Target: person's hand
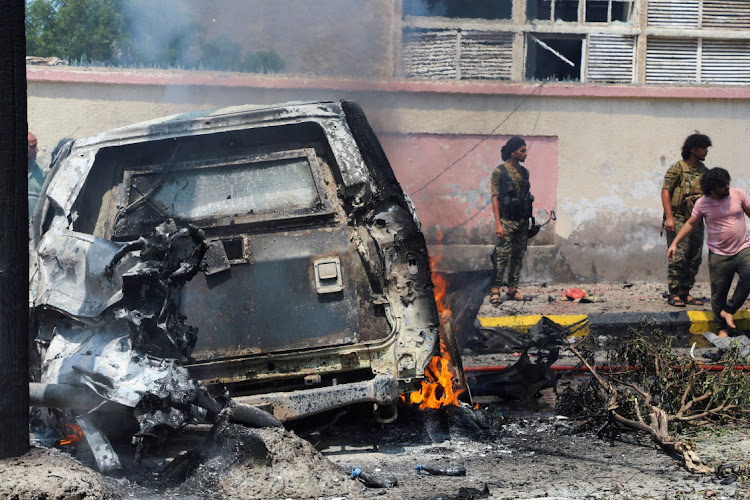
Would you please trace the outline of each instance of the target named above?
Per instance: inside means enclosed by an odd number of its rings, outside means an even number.
[[[671,233],[675,231],[675,221],[674,217],[669,217],[665,219],[664,227],[667,232]]]
[[[505,238],[505,233],[504,228],[501,222],[496,220],[495,225],[495,234],[501,238]]]
[[[669,261],[673,261],[677,249],[675,244],[671,244],[667,251],[667,257]]]

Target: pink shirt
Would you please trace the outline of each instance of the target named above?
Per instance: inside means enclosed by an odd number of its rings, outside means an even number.
[[[706,223],[707,243],[710,251],[716,254],[724,256],[732,256],[744,249],[750,247],[750,241],[746,227],[744,210],[750,207],[750,199],[742,190],[730,187],[729,196],[721,200],[716,200],[707,196],[703,196],[695,203],[692,216],[704,219]]]

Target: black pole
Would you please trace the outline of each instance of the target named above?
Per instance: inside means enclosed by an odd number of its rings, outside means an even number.
[[[29,448],[29,410],[28,273],[29,260],[28,255],[27,146],[27,127],[25,48],[25,0],[0,0],[0,388],[0,450],[0,459],[23,455]]]

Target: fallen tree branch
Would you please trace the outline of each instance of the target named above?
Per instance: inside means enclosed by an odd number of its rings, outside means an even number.
[[[714,467],[704,463],[689,443],[671,435],[669,431],[670,416],[661,408],[653,404],[653,396],[632,382],[622,382],[622,385],[629,387],[644,399],[644,404],[649,412],[649,425],[645,421],[641,413],[639,400],[634,401],[635,411],[638,420],[630,419],[618,412],[619,406],[617,402],[620,394],[617,385],[608,382],[585,358],[574,345],[568,347],[588,369],[597,382],[610,395],[608,410],[612,419],[623,426],[648,433],[655,442],[666,452],[680,456],[686,469],[694,473],[701,473],[710,474],[714,472]],[[686,400],[692,386],[693,377],[689,377],[689,382],[682,399]],[[687,410],[684,405],[680,409],[682,413]]]

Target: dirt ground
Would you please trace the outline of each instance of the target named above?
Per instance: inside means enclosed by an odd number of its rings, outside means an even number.
[[[389,425],[376,424],[362,411],[343,416],[336,425],[308,435],[306,440],[284,429],[247,429],[232,425],[170,441],[160,452],[135,463],[129,445],[116,445],[125,470],[117,477],[103,477],[93,470],[93,460],[81,449],[75,458],[63,450],[34,448],[24,457],[0,461],[0,499],[58,499],[109,498],[151,499],[162,498],[283,499],[288,498],[321,499],[456,499],[485,498],[502,499],[569,498],[646,499],[750,498],[750,484],[740,480],[732,472],[750,460],[750,429],[725,430],[720,433],[701,432],[692,437],[702,458],[722,468],[722,476],[693,476],[644,437],[626,433],[604,440],[595,436],[602,422],[565,419],[554,414],[552,393],[547,390],[532,408],[502,405],[485,400],[477,410],[466,407],[423,411],[402,407],[398,421]],[[354,467],[382,478],[392,476],[398,480],[397,487],[385,489],[369,488],[348,476]],[[465,476],[435,476],[416,472],[417,465],[466,469]]]

